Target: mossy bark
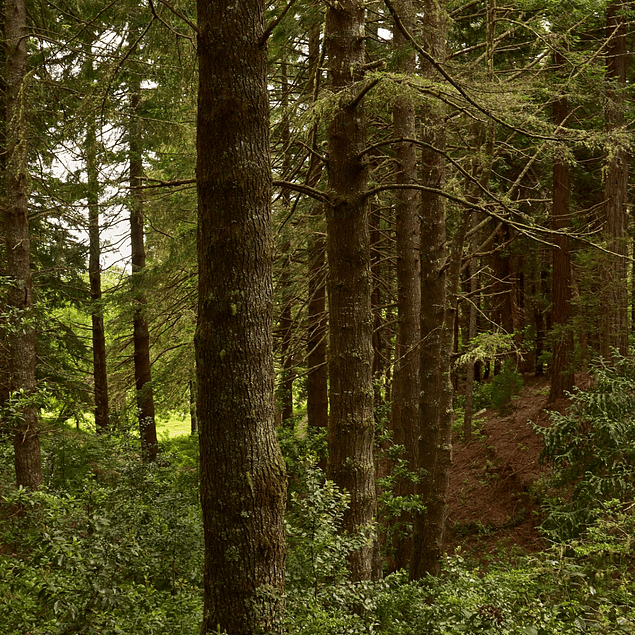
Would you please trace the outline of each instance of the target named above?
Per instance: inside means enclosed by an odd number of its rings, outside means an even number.
[[[203,633],[226,632],[230,635],[283,632],[285,554],[284,517],[286,494],[285,466],[276,439],[274,412],[272,240],[270,210],[269,111],[267,97],[267,50],[259,41],[265,29],[263,1],[249,0],[241,3],[198,1],[198,36],[199,82],[197,141],[199,306],[195,341],[197,372],[197,402],[201,465],[201,496],[205,541]]]
[[[345,529],[351,533],[371,527],[376,509],[375,476],[373,452],[374,426],[372,369],[373,364],[371,298],[370,243],[366,194],[368,169],[364,151],[366,147],[366,130],[363,100],[356,99],[363,77],[365,25],[365,6],[360,0],[345,0],[328,6],[326,20],[326,45],[332,90],[339,98],[328,127],[328,192],[331,203],[326,207],[330,354],[329,358],[330,406],[328,429],[328,475],[342,488],[350,493],[351,501],[344,520]],[[370,579],[372,572],[372,545],[368,544],[351,555],[352,576],[354,580]]]
[[[5,146],[2,150],[5,155],[4,188],[2,206],[6,255],[6,273],[9,285],[7,305],[13,317],[9,324],[7,342],[10,392],[14,394],[21,392],[24,402],[13,422],[16,484],[33,490],[42,484],[41,458],[37,406],[31,402],[36,390],[36,333],[33,312],[33,288],[31,272],[28,193],[27,154],[28,150],[27,127],[28,105],[26,101],[27,45],[26,8],[24,0],[4,0],[5,50],[5,101],[6,113]]]

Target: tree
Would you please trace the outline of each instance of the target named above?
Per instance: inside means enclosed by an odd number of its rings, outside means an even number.
[[[269,115],[267,97],[267,63],[263,0],[250,0],[237,4],[221,0],[198,0],[199,99],[197,140],[199,308],[195,340],[197,371],[197,406],[200,435],[201,489],[205,543],[203,634],[224,631],[232,635],[260,632],[282,632],[285,549],[284,544],[284,515],[286,492],[285,466],[276,441],[274,420],[272,329],[272,243],[270,217]]]
[[[605,119],[609,145],[605,181],[605,200],[608,246],[615,255],[610,259],[607,269],[607,303],[608,319],[604,321],[603,355],[608,358],[612,357],[612,349],[616,349],[620,355],[626,356],[628,349],[627,246],[627,227],[626,200],[628,180],[628,155],[625,142],[623,138],[625,122],[624,110],[625,102],[627,52],[626,43],[626,3],[621,0],[613,0],[608,4],[606,19],[606,91],[607,95]]]
[[[94,397],[95,405],[94,409],[96,430],[103,432],[109,428],[109,413],[108,382],[106,360],[106,343],[102,305],[100,225],[99,198],[100,188],[99,184],[97,142],[97,123],[95,117],[91,117],[86,127],[85,148],[87,179],[86,192],[89,220],[88,226],[89,240],[89,262],[88,266],[90,287],[93,357]],[[86,63],[86,73],[89,80],[93,81],[93,61],[89,59]],[[91,55],[88,49],[86,55]]]
[[[13,315],[8,325],[9,384],[13,398],[17,400],[13,423],[16,480],[17,485],[33,489],[42,485],[38,408],[34,400],[36,396],[36,333],[33,312],[33,288],[31,272],[27,161],[28,144],[27,131],[27,46],[26,7],[24,0],[6,0],[4,4],[6,113],[5,154],[4,198],[2,206],[8,280],[7,307]]]
[[[326,207],[329,317],[329,390],[328,457],[327,472],[337,485],[350,493],[351,501],[344,520],[344,529],[350,533],[368,531],[375,517],[376,503],[373,449],[374,429],[372,368],[373,363],[372,336],[370,249],[367,194],[368,164],[364,152],[366,145],[366,124],[364,115],[363,98],[370,85],[363,82],[365,6],[360,0],[345,0],[327,7],[325,37],[331,87],[336,99],[328,127],[328,186],[329,202]],[[352,580],[370,579],[372,570],[372,545],[367,544],[351,555]]]
[[[322,202],[314,201],[311,208],[311,216],[317,226],[312,229],[307,250],[308,264],[307,371],[307,417],[309,426],[320,428],[327,428],[328,422],[327,338],[326,290],[325,277],[325,242],[322,227],[318,223],[324,219],[324,207]],[[307,84],[307,90],[315,103],[320,86],[321,75],[320,66],[320,33],[322,22],[316,20],[309,27],[309,78]],[[322,173],[322,165],[318,151],[318,127],[317,122],[313,127],[310,140],[313,151],[310,156],[306,181],[308,186],[316,187]]]
[[[553,360],[551,372],[551,383],[549,401],[554,401],[565,396],[565,392],[570,392],[574,385],[573,358],[573,335],[570,326],[572,292],[571,291],[571,258],[568,235],[564,233],[554,238],[555,244],[553,251],[552,314],[552,319],[556,329],[554,333]],[[567,231],[569,224],[569,170],[566,157],[555,155],[553,162],[553,192],[552,215],[553,229]],[[568,112],[567,96],[562,96],[553,103],[554,124],[559,127],[565,124]],[[558,53],[554,58],[555,65],[561,65],[564,60]]]
[[[418,190],[398,189],[396,193],[396,219],[395,228],[396,238],[397,312],[398,324],[393,381],[391,423],[394,434],[393,442],[404,447],[404,458],[411,473],[416,470],[418,427],[419,375],[420,357],[418,353],[420,337],[421,290],[419,253],[420,237],[419,206],[420,198]],[[400,185],[414,184],[417,180],[417,158],[416,147],[412,140],[416,138],[415,104],[413,98],[405,91],[396,95],[393,104],[393,127],[396,141],[395,156],[397,167],[396,183]],[[395,27],[393,31],[393,43],[397,64],[396,70],[407,76],[414,75],[416,61],[414,49],[399,28]],[[404,0],[394,4],[405,28],[411,33],[416,19],[414,3],[410,0]],[[397,543],[394,563],[397,568],[406,568],[409,562],[411,546],[408,540]],[[398,481],[396,489],[397,495],[406,496],[416,493],[411,475]]]
[[[138,416],[142,450],[145,460],[155,461],[158,451],[150,354],[150,339],[146,310],[147,300],[144,285],[146,258],[144,236],[144,200],[141,188],[143,181],[143,141],[141,135],[140,115],[141,99],[141,76],[133,71],[129,84],[130,98],[129,142],[130,224],[132,273],[131,280],[134,306],[133,327],[134,363]],[[132,37],[137,38],[136,30],[132,31]]]

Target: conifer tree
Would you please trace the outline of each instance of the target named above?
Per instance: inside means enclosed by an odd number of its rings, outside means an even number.
[[[271,181],[267,87],[267,52],[263,0],[249,0],[238,4],[220,0],[198,0],[198,39],[199,85],[197,130],[198,240],[198,318],[196,334],[197,397],[201,466],[201,498],[205,540],[203,633],[226,632],[231,635],[260,632],[273,633],[283,632],[285,544],[284,525],[286,482],[284,462],[277,444],[274,422],[272,329],[273,261],[270,209]]]
[[[4,7],[5,83],[5,104],[6,120],[4,156],[5,168],[2,210],[7,264],[6,271],[9,286],[6,305],[13,315],[8,326],[8,350],[10,393],[17,401],[15,416],[12,421],[14,442],[16,484],[33,490],[42,484],[38,407],[34,401],[36,389],[36,333],[33,312],[33,286],[31,270],[27,160],[29,144],[27,122],[28,105],[27,54],[27,28],[26,5],[25,0],[5,0]]]

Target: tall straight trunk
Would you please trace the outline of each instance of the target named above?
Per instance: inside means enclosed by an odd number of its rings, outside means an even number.
[[[371,300],[371,309],[373,317],[373,332],[372,337],[373,355],[372,374],[373,378],[374,400],[375,405],[380,406],[383,400],[382,389],[382,378],[385,368],[385,346],[383,330],[382,306],[383,302],[382,283],[382,243],[380,227],[381,223],[381,217],[377,203],[371,203],[369,213],[370,249],[370,262],[372,283]],[[374,159],[370,160],[375,163]]]
[[[0,75],[0,211],[0,221],[4,230],[4,224],[5,220],[4,211],[6,191],[5,187],[6,159],[6,83],[5,79],[6,61],[5,28],[5,8],[3,0],[0,6],[0,36],[2,44],[0,48],[0,67],[3,71]],[[9,351],[7,339],[8,332],[4,329],[8,325],[3,318],[0,323],[0,413],[4,413],[4,408],[10,396]],[[0,276],[7,277],[5,252],[6,246],[4,238],[0,246]],[[0,313],[6,315],[6,299],[3,294],[0,300]],[[4,418],[0,420],[0,425],[7,426]]]
[[[468,344],[477,336],[478,318],[477,310],[478,304],[478,300],[477,296],[479,285],[479,281],[478,262],[476,254],[477,246],[477,234],[475,231],[471,239],[471,254],[468,267],[469,277],[469,295],[467,337]],[[474,383],[476,376],[476,363],[471,361],[467,364],[466,375],[465,398],[463,429],[463,438],[464,442],[469,443],[472,438],[474,395]],[[472,229],[475,230],[478,224],[478,216],[476,211],[471,212],[472,220]]]
[[[152,461],[156,459],[158,451],[151,371],[149,330],[146,313],[147,299],[144,287],[146,260],[144,237],[144,206],[143,193],[140,188],[143,182],[143,166],[142,159],[143,143],[141,132],[139,109],[141,101],[141,82],[139,77],[135,76],[130,83],[131,102],[130,107],[129,152],[129,173],[131,191],[130,198],[131,251],[132,269],[132,286],[134,307],[133,324],[134,363],[137,404],[142,452],[145,460]]]
[[[366,139],[363,99],[357,99],[360,86],[355,83],[363,78],[365,21],[365,9],[362,0],[343,0],[328,6],[326,18],[326,43],[332,90],[340,97],[328,129],[328,183],[330,203],[326,208],[330,353],[329,357],[330,407],[327,439],[329,454],[327,471],[336,484],[350,493],[351,499],[344,520],[345,529],[351,533],[372,526],[376,509],[373,446],[374,430],[372,364],[373,360],[371,299],[370,244],[366,195],[368,172],[364,154]],[[352,579],[357,580],[370,579],[372,572],[372,546],[366,545],[351,555]]]
[[[293,294],[290,271],[291,259],[290,253],[291,247],[288,240],[282,248],[280,286],[282,297],[282,308],[279,319],[280,349],[282,368],[279,395],[282,421],[290,420],[293,414],[293,358],[292,345],[293,325],[292,312]],[[288,177],[291,161],[290,140],[289,101],[288,97],[289,89],[286,58],[281,63],[282,87],[281,105],[283,113],[281,124],[281,132],[283,151],[283,162],[282,169],[284,179]],[[286,217],[291,207],[289,190],[282,190],[282,198]]]
[[[94,411],[96,430],[101,433],[109,428],[109,408],[106,354],[106,346],[102,302],[100,254],[99,195],[96,123],[91,120],[87,129],[86,138],[87,197],[89,217],[89,278],[90,286],[93,356],[94,398]]]
[[[553,357],[549,401],[554,401],[565,396],[565,392],[573,390],[574,382],[573,357],[573,334],[570,323],[572,294],[571,259],[568,235],[554,236],[552,298],[552,320],[554,328]],[[568,165],[566,159],[555,156],[553,166],[553,186],[552,225],[554,230],[566,230],[570,227],[569,214],[569,204],[570,190]],[[562,97],[553,103],[554,124],[559,127],[566,119],[568,111],[567,97]],[[562,58],[558,55],[554,60],[557,65],[562,63]]]
[[[471,253],[468,266],[469,304],[467,320],[467,346],[477,336],[478,320],[477,310],[478,306],[479,272],[477,256],[478,244],[477,229],[480,217],[476,211],[471,211],[471,228],[472,232],[470,248]],[[487,187],[490,177],[493,158],[495,130],[494,122],[490,121],[486,128],[480,123],[477,127],[477,139],[485,132],[485,152],[478,152],[479,156],[474,158],[472,164],[473,178],[480,178],[480,183],[483,188]],[[472,436],[474,396],[474,383],[476,376],[477,366],[475,362],[469,362],[466,371],[465,397],[463,431],[463,442],[470,443]],[[486,47],[488,81],[494,82],[495,39],[497,15],[497,0],[488,0],[487,11]],[[471,183],[470,188],[475,191],[469,200],[477,201],[482,191]],[[458,346],[458,336],[455,342]]]
[[[421,286],[419,252],[420,235],[419,208],[420,197],[417,190],[397,189],[396,193],[397,317],[398,322],[392,394],[391,426],[394,434],[393,439],[395,444],[404,446],[403,457],[411,473],[416,471],[418,427],[419,375],[420,358],[418,354],[420,334]],[[417,179],[417,153],[415,144],[399,139],[415,139],[416,127],[414,102],[408,93],[396,95],[393,104],[393,131],[396,139],[395,156],[397,167],[396,184],[403,185],[415,183]],[[393,46],[399,63],[396,70],[407,75],[414,75],[416,60],[414,52],[399,28],[393,28]],[[405,28],[411,33],[416,20],[414,0],[402,0],[395,5]],[[408,567],[412,547],[409,536],[395,542],[395,567],[399,569]],[[416,490],[414,480],[408,476],[399,479],[396,485],[396,493],[400,496],[412,496]],[[407,514],[401,520],[410,524],[412,518]]]
[[[277,443],[274,418],[273,313],[273,250],[270,211],[271,178],[269,154],[269,113],[267,95],[267,47],[259,42],[265,28],[265,1],[247,0],[241,2],[198,0],[198,44],[199,78],[197,141],[198,225],[198,320],[195,340],[198,394],[197,404],[200,435],[201,497],[205,545],[203,634],[223,631],[231,635],[283,632],[285,547],[284,522],[286,479],[284,462]]]
[[[603,353],[606,358],[612,357],[612,350],[616,349],[620,355],[626,355],[628,351],[628,288],[627,284],[628,228],[626,205],[628,178],[628,153],[622,140],[614,139],[614,146],[610,149],[605,182],[606,227],[609,249],[617,255],[610,258],[606,268],[608,297],[607,302],[608,319],[605,323],[604,349]],[[607,94],[605,118],[607,132],[611,135],[625,132],[625,99],[627,54],[626,41],[626,17],[627,3],[622,0],[614,0],[607,6],[607,22],[606,29],[608,42],[606,57],[606,74]]]
[[[4,196],[2,211],[5,237],[6,269],[9,285],[7,300],[8,308],[15,317],[9,323],[7,341],[10,392],[15,394],[22,392],[26,402],[21,405],[13,424],[16,484],[33,490],[42,484],[41,457],[37,406],[27,403],[36,391],[36,334],[32,312],[33,306],[33,290],[31,277],[27,163],[27,120],[28,106],[25,102],[27,61],[26,0],[5,0],[4,6],[6,111],[5,152]]]
[[[433,192],[423,192],[421,218],[421,317],[419,439],[418,466],[423,476],[417,489],[427,510],[415,515],[413,531],[413,549],[410,570],[411,578],[418,579],[429,573],[437,574],[443,538],[445,491],[434,491],[437,485],[436,470],[447,462],[441,454],[450,454],[451,448],[447,447],[443,427],[447,413],[443,412],[447,393],[451,393],[450,360],[452,323],[446,317],[447,285],[446,211],[444,198]],[[441,104],[433,104],[423,119],[423,139],[438,150],[424,149],[422,156],[422,183],[430,188],[443,189],[445,181],[445,159],[441,153],[445,150],[444,110]],[[424,0],[426,43],[432,56],[442,63],[445,58],[445,36],[446,28],[445,3],[437,3],[432,0]],[[424,71],[432,77],[433,70],[427,65]]]
[[[323,203],[314,202],[310,213],[315,225],[308,246],[308,315],[307,360],[308,368],[306,388],[307,392],[307,417],[309,427],[326,428],[328,424],[327,336],[325,239],[319,225],[324,215]],[[309,71],[310,75],[308,89],[316,101],[320,83],[320,35],[321,23],[312,24],[309,30]],[[311,153],[307,178],[307,186],[316,187],[322,172],[322,165],[316,154],[318,150],[318,124],[313,127],[311,144],[315,153]]]

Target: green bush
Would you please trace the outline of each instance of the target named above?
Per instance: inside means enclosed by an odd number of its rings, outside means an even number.
[[[483,408],[492,407],[502,414],[506,413],[509,409],[511,404],[512,398],[521,392],[524,384],[522,376],[518,370],[516,364],[511,360],[507,360],[498,374],[494,376],[490,382],[481,383],[475,382],[474,389],[474,410],[478,411]]]
[[[587,391],[576,390],[571,397],[572,405],[566,414],[552,413],[550,427],[535,429],[543,435],[545,447],[541,458],[553,468],[550,482],[554,495],[546,504],[547,515],[542,527],[552,539],[561,540],[577,536],[603,511],[603,503],[615,499],[627,504],[635,497],[635,360],[621,359],[613,368],[599,361],[594,368],[595,386]]]
[[[196,490],[179,478],[182,468],[169,462],[167,455],[162,456],[162,465],[144,465],[132,449],[112,438],[73,434],[62,440],[59,434],[46,450],[49,487],[36,492],[14,489],[4,484],[0,521],[0,635],[27,633],[36,635],[68,633],[139,634],[198,633],[202,617],[202,530]],[[62,451],[68,464],[61,467]]]

